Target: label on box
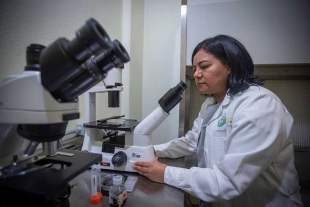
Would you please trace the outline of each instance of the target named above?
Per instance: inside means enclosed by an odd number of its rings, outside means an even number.
[[[137,152],[133,152],[132,154],[132,158],[141,159],[143,158],[143,153]]]

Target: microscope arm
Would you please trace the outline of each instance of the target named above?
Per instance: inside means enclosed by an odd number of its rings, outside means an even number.
[[[159,105],[154,111],[150,114],[141,122],[136,126],[134,132],[133,145],[136,146],[145,147],[151,145],[151,135],[154,130],[170,115],[164,111]]]
[[[160,106],[159,106],[140,123],[135,127],[133,141],[133,145],[136,146],[142,147],[146,147],[151,145],[151,135],[154,130],[169,116],[169,111],[175,107],[181,100],[181,95],[183,91],[187,88],[187,85],[183,82],[181,81],[178,85],[168,91],[158,102]]]

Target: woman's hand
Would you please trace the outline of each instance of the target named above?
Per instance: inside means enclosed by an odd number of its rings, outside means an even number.
[[[146,177],[155,182],[162,183],[164,183],[164,173],[167,166],[168,165],[163,164],[159,162],[157,157],[156,157],[153,162],[141,162],[137,161],[133,166],[133,169],[141,175],[145,176]]]

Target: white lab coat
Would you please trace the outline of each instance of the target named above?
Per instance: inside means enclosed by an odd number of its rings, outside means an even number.
[[[234,96],[226,96],[216,112],[207,125],[204,149],[204,154],[207,168],[193,167],[189,169],[167,166],[164,175],[164,182],[181,189],[207,202],[212,202],[212,206],[239,207],[260,207],[264,206],[281,207],[302,206],[299,190],[298,176],[294,166],[294,158],[292,141],[288,138],[293,122],[293,118],[277,96],[263,87],[252,86],[247,90]],[[204,114],[207,106],[215,102],[214,98],[210,97],[203,104],[198,117],[194,122],[193,128],[183,137],[175,139],[167,143],[154,146],[157,156],[175,158],[192,154],[196,152],[198,138]]]

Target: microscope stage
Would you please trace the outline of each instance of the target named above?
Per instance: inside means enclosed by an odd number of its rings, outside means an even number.
[[[124,120],[124,122],[120,123],[115,123],[115,124],[108,122],[100,122],[96,121],[85,123],[82,125],[86,128],[92,128],[103,129],[107,129],[121,131],[128,131],[130,132],[140,123],[135,120]]]

